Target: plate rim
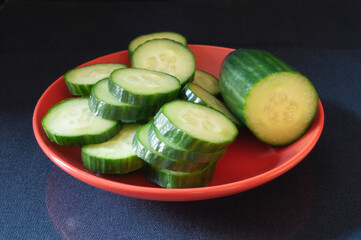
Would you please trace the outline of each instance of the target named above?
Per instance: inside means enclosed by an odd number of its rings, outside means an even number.
[[[38,124],[40,120],[37,115],[40,107],[40,103],[44,100],[46,93],[63,79],[62,75],[48,86],[37,102],[33,113],[32,122],[33,131],[38,144],[42,150],[56,165],[69,174],[81,181],[98,188],[111,192],[134,198],[162,201],[191,201],[211,199],[230,195],[242,192],[257,187],[278,177],[294,167],[310,153],[319,139],[323,130],[324,124],[324,111],[320,98],[318,101],[318,107],[316,115],[320,118],[313,138],[296,154],[289,159],[284,163],[272,169],[252,177],[229,183],[212,186],[208,186],[195,188],[175,189],[169,189],[157,187],[152,187],[140,186],[108,180],[86,172],[62,161],[56,154],[53,154],[49,147],[43,140],[40,135]],[[189,44],[189,49],[198,48],[208,48],[222,50],[233,51],[236,49],[209,45]],[[123,50],[98,57],[86,62],[77,67],[88,65],[104,57],[117,54],[127,54],[128,50]]]

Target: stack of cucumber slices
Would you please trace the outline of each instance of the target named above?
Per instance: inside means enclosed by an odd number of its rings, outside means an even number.
[[[139,36],[129,43],[128,54],[131,63],[130,67],[120,63],[100,63],[72,69],[65,73],[64,79],[70,93],[82,96],[64,100],[51,108],[42,120],[43,127],[50,140],[60,145],[69,146],[81,146],[81,156],[84,166],[92,171],[104,174],[126,174],[141,169],[149,180],[165,188],[188,188],[205,186],[212,180],[217,161],[222,157],[228,146],[238,134],[237,126],[231,120],[218,110],[229,111],[214,95],[219,94],[218,79],[206,72],[195,69],[195,60],[193,54],[187,47],[187,40],[181,34],[170,32],[162,32]],[[187,99],[184,93],[193,86],[201,85],[208,91],[202,89],[193,95],[206,100],[199,102],[192,98]]]
[[[120,63],[101,63],[73,69],[65,73],[64,80],[71,94],[82,96],[63,100],[51,108],[42,120],[44,130],[51,141],[63,146],[81,146],[81,157],[85,167],[95,172],[106,174],[125,174],[142,169],[146,178],[164,188],[190,188],[207,186],[211,181],[217,164],[238,134],[238,127],[245,126],[260,140],[271,145],[283,146],[290,144],[298,139],[305,133],[316,114],[318,103],[318,95],[311,82],[292,67],[266,51],[250,49],[239,49],[229,54],[222,63],[219,80],[207,72],[197,69],[193,53],[188,49],[186,38],[178,33],[168,32],[160,32],[140,36],[131,41],[128,47],[128,55],[131,65],[130,67]],[[219,100],[219,93],[226,104]]]

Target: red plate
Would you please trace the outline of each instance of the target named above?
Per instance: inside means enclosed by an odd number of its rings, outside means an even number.
[[[319,100],[318,110],[314,120],[309,129],[297,142],[285,147],[272,147],[260,142],[246,129],[241,130],[235,142],[231,144],[224,157],[218,162],[214,178],[208,186],[200,188],[180,189],[164,189],[150,182],[139,172],[133,173],[123,176],[118,176],[99,174],[94,173],[83,167],[80,152],[80,147],[72,147],[60,146],[54,143],[50,142],[42,128],[41,120],[50,107],[64,99],[72,97],[69,93],[62,77],[60,77],[43,93],[36,106],[33,117],[33,128],[36,139],[44,152],[53,162],[66,172],[80,180],[96,187],[112,192],[137,198],[167,201],[186,201],[208,199],[234,194],[253,188],[274,179],[292,168],[304,158],[313,149],[321,134],[324,123],[324,114],[322,104]],[[189,45],[195,56],[197,68],[218,76],[221,63],[225,56],[234,50],[229,48],[199,45]],[[118,62],[129,65],[127,57],[127,51],[122,51],[98,58],[83,64],[82,66],[98,63],[109,62]]]

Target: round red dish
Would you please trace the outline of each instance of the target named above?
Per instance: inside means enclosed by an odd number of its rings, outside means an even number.
[[[112,192],[132,197],[152,200],[171,201],[189,201],[215,198],[245,191],[265,183],[279,176],[292,168],[303,159],[313,149],[321,134],[324,123],[324,114],[322,104],[319,100],[318,110],[314,120],[306,134],[296,142],[286,147],[272,147],[260,142],[246,129],[241,130],[235,142],[233,142],[222,159],[218,162],[214,178],[208,186],[200,188],[180,189],[164,189],[150,182],[139,172],[132,173],[124,176],[98,174],[90,171],[83,167],[80,152],[80,147],[72,147],[60,146],[54,143],[50,142],[42,128],[41,121],[49,108],[64,99],[72,97],[69,93],[62,77],[60,77],[43,93],[36,106],[33,116],[33,128],[36,139],[44,152],[55,164],[68,173],[78,179],[93,186]],[[221,63],[225,56],[234,50],[229,48],[200,45],[189,45],[195,56],[197,68],[208,72],[218,77]],[[98,58],[83,64],[82,66],[98,63],[109,62],[118,62],[129,65],[127,51],[121,51]]]

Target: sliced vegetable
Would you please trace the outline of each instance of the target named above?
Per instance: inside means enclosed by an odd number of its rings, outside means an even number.
[[[95,64],[77,68],[70,70],[64,74],[64,79],[70,93],[74,95],[78,95],[89,96],[92,86],[98,81],[105,78],[109,78],[111,72],[117,69],[122,68],[126,68],[127,66],[123,64],[119,63],[101,63],[99,64]]]
[[[104,142],[112,138],[119,132],[121,128],[118,122],[99,118],[93,115],[89,109],[88,104],[88,98],[69,98],[71,99],[66,99],[55,105],[51,108],[49,110],[42,120],[42,125],[45,132],[51,141],[61,145],[72,145],[77,146]]]
[[[214,76],[204,71],[197,69],[195,71],[194,78],[192,82],[198,85],[204,89],[208,92],[213,95],[218,95],[220,92],[219,84],[219,80]]]
[[[140,159],[132,148],[132,141],[137,129],[142,125],[138,124],[124,124],[120,132],[116,136],[109,140],[103,143],[87,145],[82,147],[82,159],[84,166],[93,171],[108,174],[125,174],[139,169],[142,167],[143,163],[142,159]]]
[[[195,69],[195,61],[193,53],[189,49],[183,45],[179,43],[172,40],[166,39],[155,39],[147,41],[139,46],[137,48],[132,55],[131,60],[131,66],[136,68],[140,68],[163,72],[171,75],[176,77],[180,82],[183,85],[192,80],[194,75]]]
[[[137,121],[143,121],[148,118],[153,117],[160,107],[152,105],[137,105],[125,103],[120,101],[114,97],[109,92],[108,83],[109,79],[104,79],[97,82],[91,90],[91,94],[89,100],[89,107],[92,113],[97,116],[105,119],[116,120],[122,120],[122,122]]]

